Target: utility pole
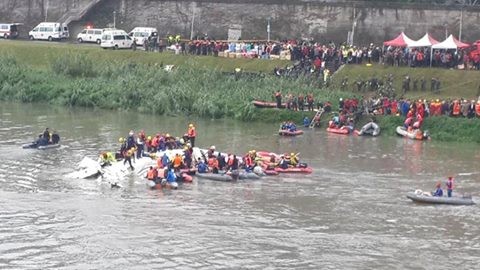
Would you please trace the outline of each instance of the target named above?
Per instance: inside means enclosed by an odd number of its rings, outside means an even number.
[[[463,10],[464,6],[462,5],[461,9],[460,18],[459,33],[459,41],[463,40],[462,39],[462,35],[463,21]]]
[[[356,24],[357,24],[356,19],[356,8],[354,5],[353,12],[353,21],[352,25],[351,38],[351,44],[349,45],[353,45],[354,41],[354,35]]]
[[[45,12],[45,17],[44,21],[46,22],[48,18],[48,12],[49,4],[49,0],[46,1]]]
[[[190,40],[193,40],[194,31],[194,27],[195,13],[195,5],[193,8],[192,14],[191,27],[190,36]]]
[[[116,29],[116,11],[113,11],[113,28]]]
[[[271,42],[270,41],[271,25],[270,24],[271,19],[269,16],[267,19],[267,42]]]
[[[448,28],[448,23],[446,22],[444,23],[445,31],[445,39],[449,38],[448,37],[448,30],[447,26]]]

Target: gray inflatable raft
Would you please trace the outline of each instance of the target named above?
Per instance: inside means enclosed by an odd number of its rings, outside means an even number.
[[[244,179],[248,179],[255,180],[253,179],[258,179],[262,178],[258,175],[252,172],[243,172],[239,174],[238,178],[243,180]]]
[[[473,201],[471,196],[467,197],[448,197],[444,196],[442,197],[428,196],[426,195],[413,192],[411,192],[407,194],[407,198],[408,198],[415,202],[433,204],[438,204],[459,205],[472,205],[476,203]]]
[[[202,173],[196,173],[195,176],[196,177],[203,179],[211,180],[215,181],[219,181],[228,182],[233,181],[233,179],[230,175],[224,174],[203,173]]]
[[[358,135],[362,136],[369,135],[374,136],[378,136],[380,133],[380,127],[374,122],[370,122],[366,124],[362,127],[362,128],[358,134]]]

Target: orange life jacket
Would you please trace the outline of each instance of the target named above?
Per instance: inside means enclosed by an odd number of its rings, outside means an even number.
[[[182,159],[181,156],[177,155],[177,157],[176,155],[173,161],[173,167],[176,168],[180,167],[182,163]]]
[[[423,138],[423,132],[421,130],[417,130],[416,135],[415,133],[415,138],[419,140],[422,140]]]
[[[213,158],[212,161],[212,166],[210,167],[214,168],[219,169],[219,164],[217,159],[215,158]]]
[[[154,180],[156,176],[155,173],[156,169],[150,169],[147,173],[147,179],[150,180]]]
[[[210,157],[212,158],[209,158],[207,163],[209,167],[213,167],[214,165],[215,160],[216,162],[216,158],[214,157]]]

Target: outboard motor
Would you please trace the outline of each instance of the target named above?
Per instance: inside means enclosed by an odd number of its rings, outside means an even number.
[[[429,138],[430,137],[429,132],[427,129],[425,132],[424,130],[423,137],[424,140]]]

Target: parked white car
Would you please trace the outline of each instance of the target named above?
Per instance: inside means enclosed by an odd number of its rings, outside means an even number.
[[[112,30],[108,31],[104,31],[102,37],[100,46],[105,49],[109,48],[116,49],[125,49],[132,48],[133,44],[133,41],[131,37],[123,30]]]
[[[23,24],[15,23],[0,23],[0,38],[11,39],[17,38],[19,34],[17,26],[21,25]]]
[[[69,31],[67,26],[61,23],[47,22],[43,22],[38,25],[31,31],[29,32],[29,36],[30,40],[37,40],[35,39],[52,41],[55,40],[60,40],[69,38]]]
[[[86,42],[93,42],[99,44],[101,44],[101,41],[104,29],[100,29],[86,28],[88,29],[83,29],[77,36],[77,40],[79,43]]]
[[[147,41],[149,37],[156,37],[158,36],[158,32],[156,28],[148,27],[136,27],[129,32],[129,36],[132,37],[135,42],[136,46],[143,46],[145,42],[146,39]]]

